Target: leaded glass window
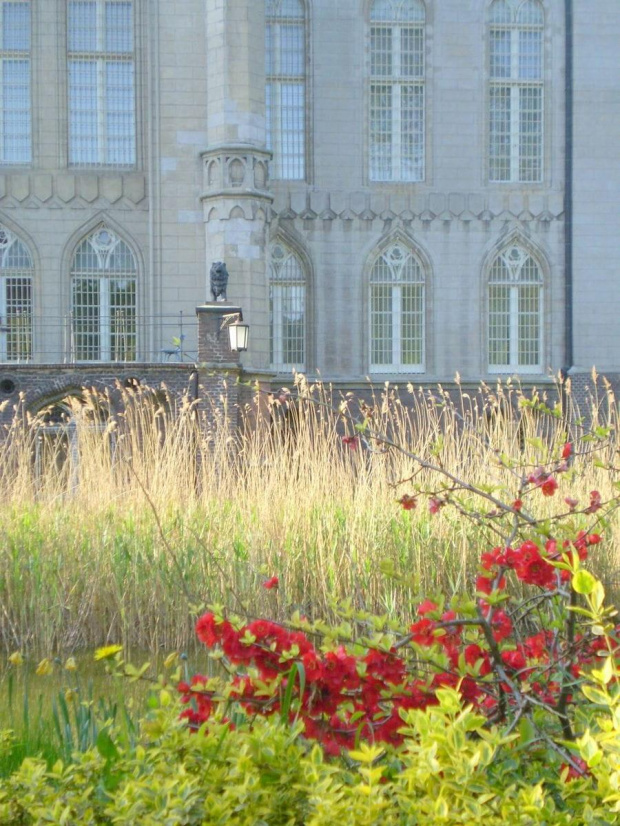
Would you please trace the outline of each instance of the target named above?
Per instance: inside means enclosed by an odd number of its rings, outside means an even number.
[[[8,0],[0,3],[0,164],[28,164],[32,162],[31,116],[31,0]]]
[[[81,166],[134,166],[136,161],[134,7],[133,0],[68,0],[68,56],[69,164]]]
[[[526,250],[517,245],[513,245],[499,254],[492,265],[489,280],[489,317],[488,330],[489,370],[493,372],[540,372],[542,365],[542,320],[543,280],[539,264]]]
[[[380,255],[373,265],[370,278],[370,371],[376,373],[423,372],[425,363],[425,274],[421,263],[412,250],[397,242]]]
[[[134,361],[136,357],[137,340],[136,319],[136,287],[137,271],[135,259],[127,244],[108,228],[100,227],[78,245],[74,255],[71,271],[72,289],[72,356],[77,361]]]
[[[544,91],[543,50],[544,16],[542,8],[538,0],[496,0],[490,8],[489,43],[489,180],[495,182],[541,182],[543,177],[543,137]]]
[[[299,256],[282,244],[278,243],[271,248],[269,287],[270,315],[270,361],[272,369],[279,372],[304,371],[306,359],[306,280],[305,271]]]
[[[31,255],[25,244],[4,227],[0,225],[0,362],[15,362],[31,360],[33,351],[32,332],[32,285],[34,268]]]
[[[306,28],[304,3],[300,0],[266,0],[266,89],[267,145],[273,152],[272,177],[278,179],[292,179],[301,180],[305,179],[306,149]]]
[[[369,178],[373,181],[424,181],[425,149],[425,8],[421,0],[375,0],[370,15],[369,155],[370,159]]]

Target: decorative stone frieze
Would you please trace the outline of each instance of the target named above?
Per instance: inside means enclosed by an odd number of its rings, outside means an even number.
[[[269,151],[243,145],[214,146],[201,154],[203,169],[203,203],[221,199],[251,199],[265,202],[270,204],[274,198],[268,188],[269,181],[268,166],[271,155]]]

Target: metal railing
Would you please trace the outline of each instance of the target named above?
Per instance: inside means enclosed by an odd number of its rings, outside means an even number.
[[[110,362],[168,363],[181,362],[192,363],[197,360],[197,318],[183,313],[154,315],[138,315],[123,309],[105,316],[94,313],[76,315],[72,314],[57,317],[37,314],[16,314],[0,319],[0,364],[12,365],[25,364],[87,363]]]

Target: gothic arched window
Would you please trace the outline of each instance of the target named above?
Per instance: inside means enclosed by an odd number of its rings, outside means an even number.
[[[425,153],[425,8],[422,0],[375,0],[370,11],[369,159],[369,177],[371,181],[424,181]]]
[[[491,264],[488,286],[488,348],[489,370],[493,372],[539,372],[542,368],[542,337],[543,279],[540,266],[528,251],[514,243],[501,252]]]
[[[401,372],[423,372],[425,363],[425,276],[423,266],[414,252],[400,243],[395,243],[378,256],[373,265],[370,276],[370,372],[396,373]]]
[[[137,340],[136,295],[137,268],[134,256],[127,244],[111,230],[103,226],[93,232],[77,246],[71,266],[72,296],[72,354],[76,361],[134,361],[136,357]]]
[[[266,89],[267,145],[273,152],[272,174],[273,178],[303,180],[306,175],[306,22],[304,3],[300,0],[266,0]]]
[[[29,361],[32,357],[32,285],[34,269],[31,255],[26,245],[6,228],[0,225],[0,362]]]
[[[306,370],[306,276],[304,267],[298,255],[281,243],[277,243],[272,246],[269,279],[270,327],[270,362],[273,369],[279,372],[287,372],[293,370],[302,371]]]
[[[544,85],[543,52],[544,14],[539,0],[495,0],[489,11],[489,178],[491,182],[540,182],[543,177],[543,145]]]

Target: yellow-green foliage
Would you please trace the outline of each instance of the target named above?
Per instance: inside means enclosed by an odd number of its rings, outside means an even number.
[[[590,780],[563,782],[558,768],[547,760],[519,760],[515,738],[485,727],[483,718],[462,705],[455,690],[440,690],[440,705],[426,712],[410,711],[403,723],[408,735],[405,751],[387,755],[379,746],[363,745],[336,762],[325,758],[319,746],[310,746],[300,737],[299,727],[282,725],[278,719],[257,719],[252,726],[234,730],[215,722],[206,731],[191,735],[176,717],[178,710],[167,702],[143,722],[141,744],[132,753],[122,754],[108,737],[103,739],[97,750],[75,756],[73,763],[46,768],[44,761],[28,759],[14,775],[0,786],[0,822],[6,826],[112,824],[119,826],[187,826],[192,825],[285,826],[372,826],[460,824],[495,826],[594,824],[599,826],[620,823],[620,819],[605,800],[618,776],[609,772],[613,751],[607,751],[597,766],[598,787]]]

